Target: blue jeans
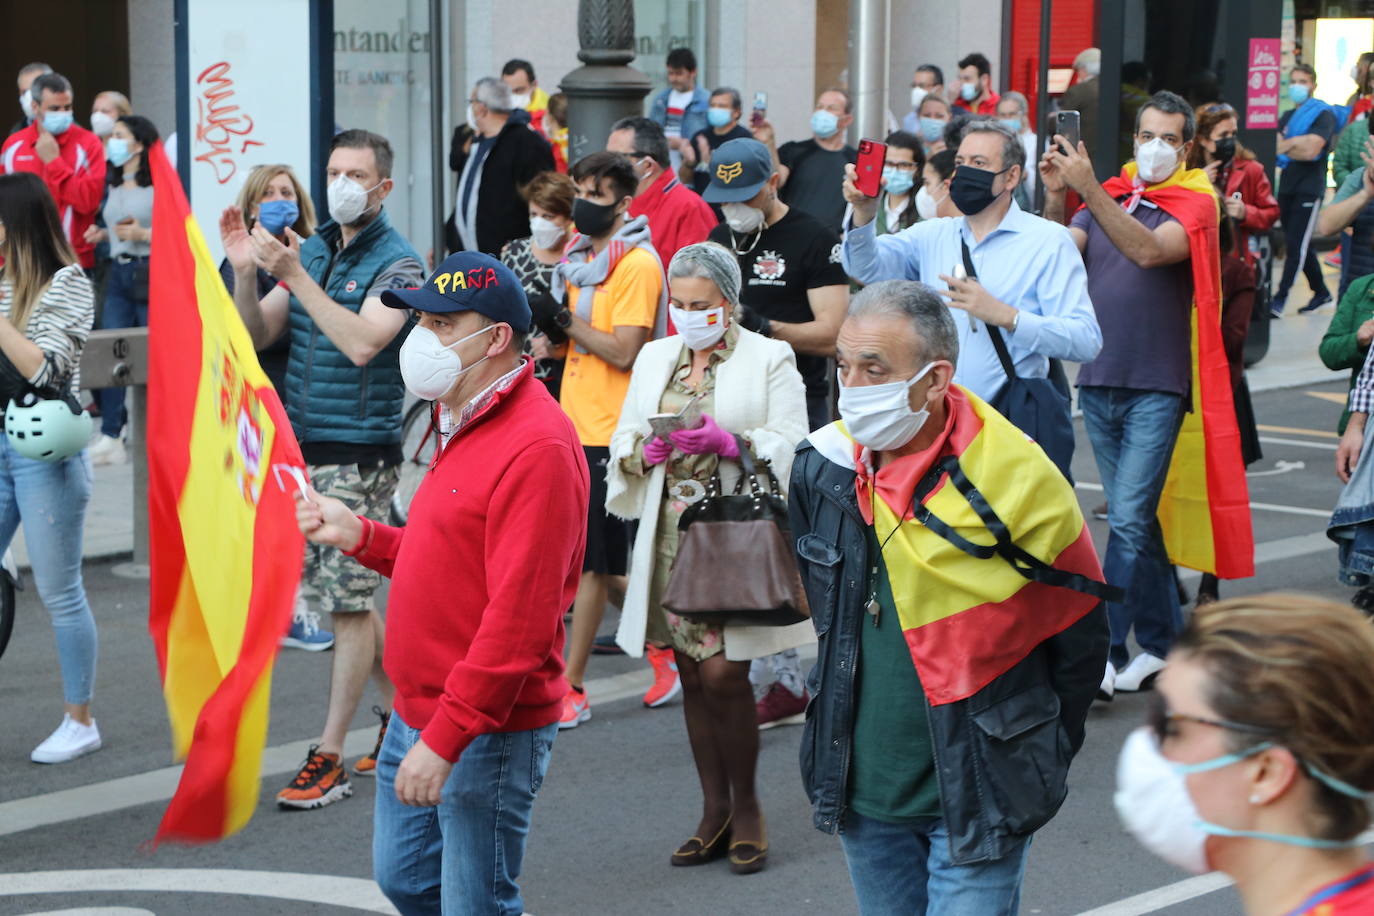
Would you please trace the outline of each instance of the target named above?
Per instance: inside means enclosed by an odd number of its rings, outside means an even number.
[[[146,300],[136,300],[133,295],[132,282],[134,271],[140,264],[111,262],[102,310],[101,329],[116,329],[147,326],[148,304]],[[125,409],[125,390],[122,386],[101,389],[95,393],[101,412],[101,433],[112,438],[118,438],[127,422],[127,413]]]
[[[1183,624],[1176,584],[1156,513],[1186,405],[1182,396],[1165,392],[1109,387],[1081,386],[1079,400],[1107,500],[1110,531],[1104,561],[1105,581],[1124,590],[1125,601],[1108,603],[1111,643],[1109,660],[1119,670],[1129,662],[1126,639],[1134,626],[1136,640],[1145,652],[1164,659]]]
[[[1020,893],[1030,838],[1025,838],[1011,853],[998,860],[969,865],[956,865],[950,861],[948,837],[943,818],[931,818],[911,824],[892,824],[849,812],[845,816],[841,840],[861,916],[1014,916],[1018,912]]]
[[[424,808],[403,805],[395,796],[396,769],[421,735],[393,713],[378,757],[373,847],[374,877],[384,893],[402,914],[449,914],[453,916],[521,916],[523,904],[518,885],[533,803],[548,767],[556,723],[535,730],[481,735],[465,750],[446,781],[439,806]]]
[[[84,588],[81,563],[84,519],[92,488],[92,470],[86,451],[56,463],[26,458],[13,451],[6,436],[0,434],[0,551],[8,548],[19,525],[23,524],[26,547],[39,597],[50,614],[54,630],[66,704],[81,705],[91,701],[96,670],[97,638],[95,623]]]

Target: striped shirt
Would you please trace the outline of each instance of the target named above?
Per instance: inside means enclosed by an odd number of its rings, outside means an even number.
[[[75,396],[79,389],[79,358],[93,324],[94,314],[94,294],[91,284],[79,266],[71,265],[59,269],[30,313],[24,335],[43,351],[45,358],[39,370],[27,380],[38,389],[60,380],[70,374],[70,391]],[[13,302],[13,286],[8,280],[0,280],[0,313],[9,318]]]

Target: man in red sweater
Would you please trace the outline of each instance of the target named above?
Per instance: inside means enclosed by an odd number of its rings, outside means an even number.
[[[106,158],[103,144],[96,135],[73,122],[73,93],[69,80],[57,73],[46,73],[36,78],[30,86],[32,123],[9,136],[0,147],[0,174],[31,172],[41,176],[52,195],[65,231],[83,268],[90,270],[94,264],[94,249],[84,236],[93,222],[104,195],[106,176]]]
[[[522,913],[519,876],[534,798],[544,777],[565,694],[563,614],[572,604],[582,572],[589,493],[588,469],[574,427],[520,354],[532,317],[520,282],[508,268],[484,253],[460,252],[448,257],[422,288],[383,292],[385,305],[414,311],[418,320],[400,350],[401,374],[413,395],[434,402],[441,446],[411,505],[407,526],[399,529],[356,516],[341,502],[310,491],[298,501],[298,522],[310,541],[334,546],[392,580],[387,610],[384,666],[396,687],[395,709],[378,757],[373,850],[375,880],[402,913]]]
[[[638,188],[628,211],[630,217],[647,216],[654,246],[664,265],[670,263],[674,254],[682,247],[704,241],[719,221],[710,206],[694,191],[681,183],[669,168],[670,158],[668,142],[661,126],[647,117],[630,117],[618,121],[613,127],[607,142],[607,151],[625,154],[632,160],[639,180]]]

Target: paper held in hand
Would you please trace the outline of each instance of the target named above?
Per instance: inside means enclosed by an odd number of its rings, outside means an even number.
[[[662,440],[666,441],[671,433],[681,430],[699,428],[703,423],[699,400],[693,397],[678,413],[665,413],[652,415],[647,418],[654,436]]]

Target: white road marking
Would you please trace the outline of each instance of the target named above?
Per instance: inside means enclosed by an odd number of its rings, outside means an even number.
[[[1254,510],[1323,518],[1329,519],[1331,515],[1331,510],[1316,509],[1267,503],[1252,502],[1249,507]],[[1077,489],[1095,492],[1102,492],[1104,488],[1100,483],[1080,481],[1074,484]]]
[[[338,876],[266,871],[222,869],[83,869],[72,871],[52,871],[0,874],[0,897],[52,893],[137,892],[208,893],[243,895],[298,901],[400,916],[372,880]]]
[[[1337,449],[1339,443],[1315,442],[1277,437],[1259,436],[1259,442],[1266,444],[1285,445],[1332,451]]]
[[[1291,461],[1277,460],[1273,468],[1267,470],[1259,471],[1247,472],[1247,477],[1259,477],[1276,476],[1288,473],[1297,470],[1303,470],[1305,467],[1305,462],[1301,461]]]

